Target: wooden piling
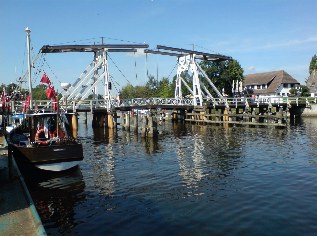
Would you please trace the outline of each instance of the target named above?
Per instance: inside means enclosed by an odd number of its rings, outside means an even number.
[[[107,114],[107,125],[108,129],[114,129],[115,125],[115,123],[113,119],[113,114]]]
[[[78,126],[78,122],[77,115],[75,114],[73,114],[71,118],[72,120],[71,119],[72,129],[72,134],[74,138],[77,138]]]

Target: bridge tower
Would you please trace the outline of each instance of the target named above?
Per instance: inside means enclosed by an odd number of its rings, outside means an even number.
[[[179,48],[170,47],[159,45],[157,45],[157,50],[145,50],[145,53],[160,54],[162,55],[175,56],[178,58],[178,62],[177,75],[175,89],[175,99],[183,99],[182,88],[182,84],[185,86],[192,96],[194,106],[202,106],[203,102],[203,98],[209,99],[213,98],[211,94],[204,84],[200,81],[199,75],[202,75],[206,80],[212,89],[215,91],[219,98],[224,99],[220,92],[208,77],[207,75],[195,60],[200,60],[219,61],[232,60],[232,58],[230,57],[218,54],[212,54],[198,51],[190,50]],[[190,87],[182,76],[187,73],[191,71],[192,83],[192,87]]]
[[[109,74],[108,59],[108,53],[117,52],[136,52],[137,49],[148,48],[148,44],[102,44],[100,45],[70,45],[54,46],[46,45],[41,48],[40,53],[51,53],[74,52],[90,52],[94,53],[94,57],[93,61],[89,64],[79,77],[69,88],[66,95],[66,92],[62,98],[69,101],[74,100],[80,100],[76,105],[80,105],[84,99],[88,97],[93,92],[93,106],[96,108],[103,108],[110,112],[111,106],[111,83]],[[98,84],[102,82],[104,86],[103,93],[103,101],[99,101],[98,94]]]

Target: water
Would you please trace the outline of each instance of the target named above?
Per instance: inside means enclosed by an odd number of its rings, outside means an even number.
[[[104,134],[102,130],[92,130],[89,124],[86,128],[80,121],[79,134],[83,142],[85,158],[78,169],[70,173],[40,176],[26,179],[46,231],[50,235],[228,235],[317,235],[317,119],[305,119],[301,124],[287,129],[234,127],[182,125],[165,124],[158,139],[143,139],[135,135],[120,131],[114,134]]]

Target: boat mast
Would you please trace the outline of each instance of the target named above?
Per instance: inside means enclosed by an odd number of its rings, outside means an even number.
[[[32,89],[31,72],[31,67],[32,69],[31,60],[30,43],[30,36],[31,30],[27,27],[25,30],[25,31],[27,35],[27,43],[28,59],[28,72],[29,82],[28,80],[29,84],[29,94],[30,98],[29,107],[31,110],[33,109],[32,104]]]

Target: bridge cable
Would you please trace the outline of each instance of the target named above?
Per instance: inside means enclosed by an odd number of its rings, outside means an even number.
[[[135,73],[136,81],[138,78],[137,71],[137,67],[136,56],[135,59]],[[134,55],[135,57],[135,53],[134,51]]]
[[[171,71],[167,78],[169,81],[169,79],[171,75],[177,66],[178,64],[177,62]]]
[[[52,73],[59,83],[61,83],[59,80],[59,79],[52,69],[50,65],[48,64],[47,59],[43,58],[43,59],[50,70],[51,74]]]
[[[148,53],[146,53],[146,74],[147,80],[149,76],[148,65]]]
[[[121,74],[126,80],[129,84],[132,84],[123,73],[116,64],[110,56],[108,53],[108,57],[118,70]]]

